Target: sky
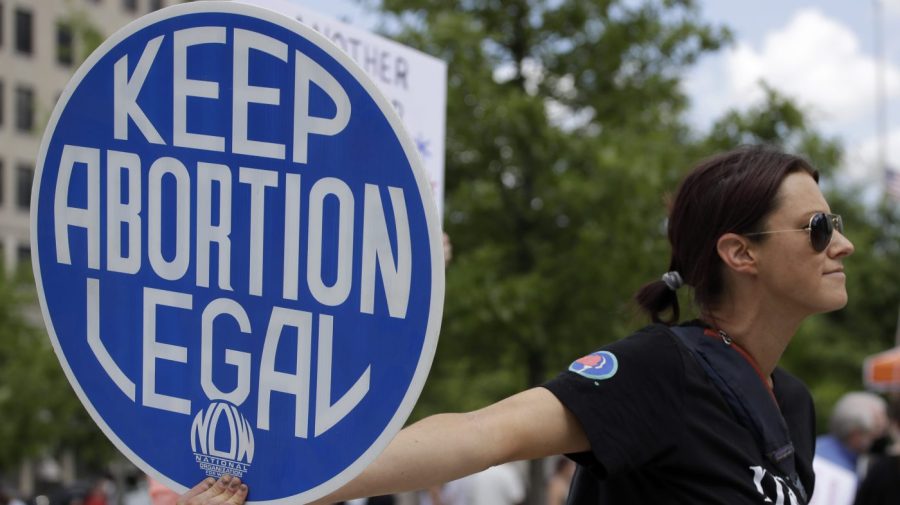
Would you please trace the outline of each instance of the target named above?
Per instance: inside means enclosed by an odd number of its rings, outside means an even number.
[[[900,0],[854,0],[758,0],[751,2],[724,0],[706,0],[701,3],[704,19],[731,27],[735,36],[733,45],[701,61],[687,76],[686,90],[692,99],[691,120],[696,125],[705,126],[724,110],[735,107],[742,110],[759,102],[762,94],[758,83],[763,80],[801,105],[822,132],[842,140],[846,153],[844,175],[854,180],[871,184],[880,182],[882,173],[879,167],[877,112],[879,107],[877,81],[879,57],[876,39],[876,27],[880,25],[883,36],[884,105],[886,128],[886,163],[895,166],[900,165],[900,34],[890,28],[900,25]]]
[[[714,24],[730,27],[734,36],[733,44],[723,50],[703,58],[685,77],[685,91],[692,100],[688,119],[700,130],[704,130],[726,111],[734,108],[744,110],[758,103],[762,96],[761,80],[793,99],[807,112],[821,132],[842,141],[847,156],[841,174],[851,180],[871,186],[880,185],[882,174],[879,163],[877,70],[879,61],[883,61],[885,127],[885,159],[888,165],[900,166],[900,32],[891,29],[900,25],[900,0],[699,0],[702,18]],[[372,26],[374,19],[351,0],[293,0],[358,26]],[[876,29],[881,26],[883,59],[879,57]]]

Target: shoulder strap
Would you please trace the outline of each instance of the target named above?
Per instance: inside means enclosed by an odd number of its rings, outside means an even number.
[[[722,396],[735,416],[753,435],[763,455],[785,476],[806,502],[808,497],[795,468],[794,449],[787,426],[773,395],[763,383],[754,367],[725,339],[707,335],[701,326],[673,326],[669,328],[692,353]]]

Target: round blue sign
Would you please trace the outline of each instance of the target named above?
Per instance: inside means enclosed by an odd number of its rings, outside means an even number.
[[[180,492],[209,475],[236,474],[250,485],[252,502],[310,501],[340,487],[370,463],[403,425],[421,391],[435,350],[443,303],[443,258],[438,217],[416,151],[387,101],[353,62],[318,34],[291,19],[257,7],[229,2],[199,2],[166,8],[130,24],[107,40],[75,74],[56,106],[43,139],[35,178],[31,221],[34,271],[44,318],[57,355],[77,395],[106,435],[140,468]]]

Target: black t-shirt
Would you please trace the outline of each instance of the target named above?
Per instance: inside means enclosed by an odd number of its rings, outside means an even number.
[[[893,455],[882,458],[870,468],[865,478],[859,486],[854,505],[894,505],[900,504],[900,456]]]
[[[804,503],[762,454],[751,432],[741,425],[693,355],[664,325],[652,325],[578,362],[596,367],[579,372],[567,371],[544,385],[575,415],[589,439],[591,451],[570,456],[595,477],[597,501],[584,503],[613,504],[714,504],[730,505],[774,503]],[[814,407],[806,387],[797,379],[780,368],[773,373],[774,393],[790,432],[795,449],[795,466],[809,496],[813,491]]]

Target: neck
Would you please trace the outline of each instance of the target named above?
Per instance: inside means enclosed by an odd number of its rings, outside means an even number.
[[[723,331],[755,360],[762,374],[769,379],[791,339],[795,333],[802,319],[796,321],[785,317],[779,317],[776,311],[763,311],[761,306],[752,307],[749,311],[745,304],[723,304],[723,306],[707,311],[702,317],[715,328]]]

